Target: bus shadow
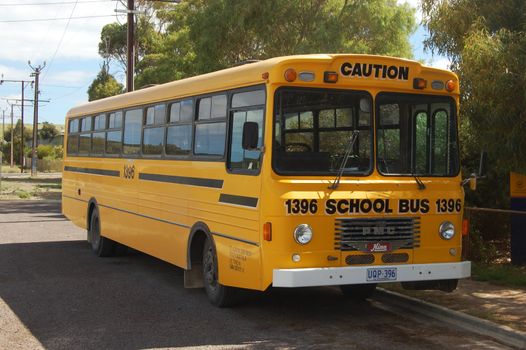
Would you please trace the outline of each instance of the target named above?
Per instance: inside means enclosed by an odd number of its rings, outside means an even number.
[[[328,288],[318,289],[273,290],[255,295],[243,305],[229,309],[219,309],[210,305],[202,289],[183,289],[183,271],[167,263],[135,251],[125,256],[112,258],[95,258],[85,241],[61,241],[55,242],[0,244],[0,296],[32,334],[47,349],[72,349],[150,348],[213,345],[229,347],[259,348],[294,347],[297,343],[326,344],[328,339],[341,339],[342,322],[352,325],[355,317],[380,313],[368,303],[348,303],[336,290]],[[359,328],[367,327],[368,323],[361,320],[353,325]]]

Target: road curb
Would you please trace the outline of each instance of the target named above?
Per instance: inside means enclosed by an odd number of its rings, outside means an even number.
[[[475,317],[418,299],[380,288],[377,288],[377,291],[372,298],[383,303],[401,308],[451,324],[472,332],[493,338],[506,345],[516,347],[520,349],[526,349],[526,333],[515,330],[507,326],[499,325],[493,322]]]

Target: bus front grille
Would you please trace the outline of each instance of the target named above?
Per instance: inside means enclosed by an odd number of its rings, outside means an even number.
[[[419,247],[420,239],[420,217],[409,217],[407,218],[341,218],[335,219],[335,249],[345,251],[382,252],[387,252],[399,249],[410,249]]]

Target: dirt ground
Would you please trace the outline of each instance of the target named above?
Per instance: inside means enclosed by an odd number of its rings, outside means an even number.
[[[467,279],[460,281],[457,290],[451,293],[447,293],[439,291],[409,291],[403,290],[399,284],[389,284],[381,285],[381,287],[404,294],[474,316],[488,320],[521,331],[526,332],[526,290],[522,289],[493,285],[487,282],[481,282]]]
[[[33,178],[26,176],[11,176],[2,178],[0,186],[0,200],[15,200],[19,199],[38,200],[59,200],[61,197],[61,178],[54,174],[43,174]]]

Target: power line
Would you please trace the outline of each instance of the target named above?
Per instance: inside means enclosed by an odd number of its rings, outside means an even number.
[[[45,78],[50,70],[54,60],[59,50],[66,33],[68,28],[74,12],[76,8],[77,4],[79,0],[76,0],[75,4],[73,7],[63,32],[56,49],[52,57],[49,62],[48,69],[44,74],[43,78]]]
[[[49,21],[70,20],[77,19],[96,18],[109,17],[113,17],[116,15],[95,15],[91,16],[82,16],[72,17],[52,18],[32,19],[9,20],[0,20],[0,23],[9,23],[28,22],[36,22]]]
[[[14,3],[0,4],[0,7],[19,6],[33,6],[50,5],[54,5],[73,4],[77,2],[73,1],[61,1],[59,2],[49,2],[29,3]],[[80,1],[77,3],[95,3],[108,2],[117,1],[115,0],[92,0],[90,1]]]

